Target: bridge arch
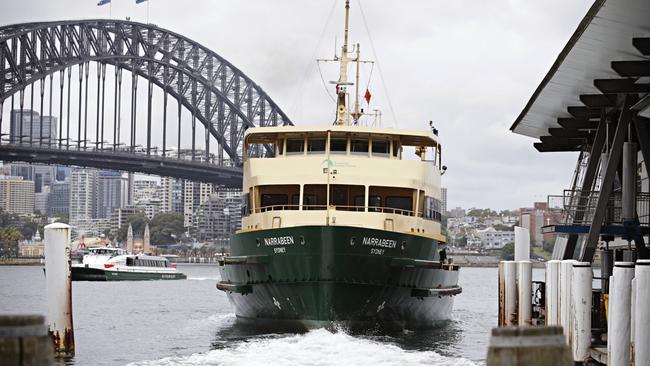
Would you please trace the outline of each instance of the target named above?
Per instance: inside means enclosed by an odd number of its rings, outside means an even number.
[[[147,79],[150,100],[153,84],[165,92],[165,109],[168,95],[172,96],[197,119],[217,142],[219,150],[225,152],[229,159],[228,166],[239,166],[241,159],[243,133],[248,127],[290,125],[291,121],[263,89],[227,60],[197,42],[171,31],[153,25],[121,20],[80,20],[21,24],[0,27],[0,106],[8,98],[39,81],[43,83],[46,77],[58,73],[72,72],[72,66],[85,67],[87,78],[89,62],[95,62],[101,65],[103,80],[106,70],[105,64],[115,66],[116,72],[123,70],[131,72],[137,85],[137,76]],[[150,155],[151,111],[149,109],[146,156]],[[206,133],[206,154],[209,154],[209,138]],[[167,149],[163,146],[163,158]]]

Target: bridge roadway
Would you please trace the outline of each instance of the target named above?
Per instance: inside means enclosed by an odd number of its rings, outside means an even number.
[[[40,146],[36,148],[23,144],[5,144],[0,145],[0,158],[4,161],[16,161],[34,164],[72,165],[76,166],[110,170],[116,170],[164,176],[168,176],[202,182],[211,183],[231,188],[240,188],[242,184],[242,172],[241,167],[228,167],[197,161],[160,156],[110,150],[92,150],[86,151],[74,149],[70,150],[44,147]]]

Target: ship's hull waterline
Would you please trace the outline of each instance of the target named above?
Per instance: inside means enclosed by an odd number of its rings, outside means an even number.
[[[372,326],[376,324],[409,328],[426,327],[450,317],[454,296],[462,291],[458,285],[458,267],[440,262],[438,242],[422,235],[344,226],[302,226],[237,233],[231,240],[232,255],[221,262],[221,280],[216,287],[226,292],[238,318],[250,322],[282,322],[311,327],[334,322],[344,322],[351,326]]]

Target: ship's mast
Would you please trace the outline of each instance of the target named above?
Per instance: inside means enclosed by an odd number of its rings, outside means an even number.
[[[346,102],[347,94],[347,86],[351,84],[347,81],[347,69],[349,61],[348,52],[349,15],[349,0],[346,0],[345,7],[345,17],[344,40],[340,61],[340,74],[337,86],[337,114],[336,125],[349,125],[350,123]]]

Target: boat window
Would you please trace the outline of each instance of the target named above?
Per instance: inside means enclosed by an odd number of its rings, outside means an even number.
[[[361,207],[361,208],[365,207],[365,196],[363,195],[358,195],[354,197],[354,206]]]
[[[283,206],[288,204],[288,199],[286,194],[262,194],[261,197],[261,207],[278,206]]]
[[[327,190],[326,185],[305,185],[303,193],[303,209],[308,210],[323,210],[326,208],[326,204]]]
[[[284,154],[284,139],[279,139],[278,138],[276,147],[277,145],[276,155],[279,156]]]
[[[299,204],[299,194],[293,194],[291,197],[291,205],[296,206],[300,205]]]
[[[126,265],[128,266],[132,266],[134,265],[133,261],[134,262],[133,258],[127,257],[126,260]]]
[[[365,187],[358,185],[330,185],[330,205],[335,206],[335,210],[348,211],[364,211],[365,207],[364,203]],[[361,201],[358,205],[355,197],[361,197]]]
[[[392,142],[393,148],[393,157],[399,157],[400,149],[400,145],[399,141],[394,141]]]
[[[425,219],[436,221],[441,221],[442,216],[441,209],[442,205],[440,200],[429,196],[425,196],[424,213],[423,215]]]
[[[287,139],[287,148],[286,146],[287,155],[300,155],[304,153],[304,139],[300,138],[302,139]]]
[[[243,193],[241,197],[241,213],[242,217],[244,217],[248,216],[250,212],[249,201],[249,193]]]
[[[330,141],[330,152],[333,154],[346,154],[347,150],[347,139],[345,138],[331,138]]]
[[[386,196],[385,206],[388,208],[392,208],[405,211],[413,211],[413,201],[412,197],[394,196]]]
[[[271,210],[297,210],[299,207],[299,203],[295,202],[294,195],[296,199],[299,197],[300,187],[299,185],[265,185],[256,187],[259,193],[259,203],[256,210],[256,212],[265,212]],[[293,203],[289,204],[289,199],[291,197]]]
[[[325,151],[326,139],[324,138],[319,137],[317,138],[309,138],[308,141],[308,153],[311,154],[324,153]]]
[[[380,212],[381,210],[381,196],[374,195],[370,195],[369,198],[368,204],[370,213],[371,212]]]
[[[370,199],[369,206],[374,208],[373,212],[381,212],[405,215],[414,215],[414,210],[413,205],[415,194],[415,190],[409,188],[374,186],[369,187],[369,193]]]
[[[351,142],[351,150],[352,154],[359,155],[367,155],[369,150],[369,143],[368,139],[352,139]]]
[[[381,157],[390,157],[390,148],[389,141],[383,140],[379,140],[373,139],[372,142],[372,156]]]

